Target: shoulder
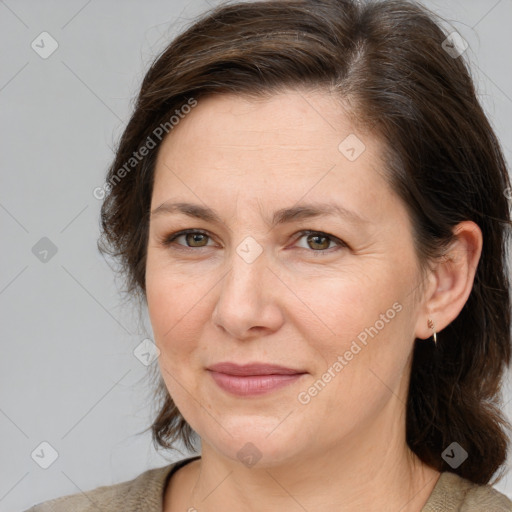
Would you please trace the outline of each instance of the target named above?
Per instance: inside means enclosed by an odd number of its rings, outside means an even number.
[[[506,496],[490,485],[478,485],[451,472],[443,472],[421,512],[446,512],[450,511],[471,512],[512,512],[512,501]]]
[[[64,496],[37,504],[24,512],[95,512],[99,510],[103,512],[116,511],[141,511],[158,509],[162,501],[162,493],[166,479],[170,472],[177,463],[173,463],[166,466],[145,471],[133,479],[108,486],[101,486],[92,490]]]

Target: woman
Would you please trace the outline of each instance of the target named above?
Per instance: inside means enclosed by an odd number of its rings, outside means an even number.
[[[510,361],[510,301],[506,251],[511,222],[507,195],[510,183],[500,146],[477,100],[457,35],[445,35],[431,13],[409,1],[280,0],[226,5],[211,12],[174,40],[149,69],[107,178],[107,196],[103,205],[101,250],[120,258],[127,291],[146,302],[159,355],[161,409],[151,428],[156,445],[171,449],[180,440],[192,451],[200,439],[201,455],[145,472],[134,480],[37,505],[30,510],[245,511],[339,510],[347,511],[511,511],[512,502],[488,483],[506,463],[509,426],[499,408],[501,378]]]

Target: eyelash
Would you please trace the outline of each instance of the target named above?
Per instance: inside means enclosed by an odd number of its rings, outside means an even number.
[[[297,233],[298,237],[295,241],[299,241],[303,237],[309,235],[318,235],[327,238],[331,241],[335,242],[339,247],[332,247],[328,249],[320,250],[307,249],[301,248],[316,255],[318,254],[323,255],[329,254],[341,248],[348,248],[347,244],[338,238],[325,232],[310,230],[304,230]],[[161,244],[167,247],[172,245],[176,239],[181,236],[193,233],[194,234],[198,234],[206,236],[210,239],[213,238],[206,232],[193,229],[187,229],[163,237]],[[190,247],[180,244],[175,244],[177,245],[176,249],[188,252],[191,251],[197,251],[199,249],[207,248],[209,246],[197,247]]]

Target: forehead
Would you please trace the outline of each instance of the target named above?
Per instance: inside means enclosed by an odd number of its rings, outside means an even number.
[[[295,203],[307,195],[307,199],[316,202],[335,200],[347,208],[361,208],[367,202],[382,203],[383,195],[389,192],[381,175],[383,167],[380,157],[379,140],[372,135],[357,132],[337,100],[328,93],[290,91],[257,100],[234,95],[218,95],[199,100],[197,106],[176,125],[160,146],[156,165],[152,207],[162,203],[171,195],[193,199],[204,198],[210,204],[217,199],[217,204],[227,208],[226,200],[236,194],[238,206],[258,199],[259,206],[267,201],[279,206]]]
[[[174,148],[188,142],[181,150],[188,151],[190,143],[194,144],[194,151],[213,151],[217,153],[224,153],[246,151],[266,153],[277,150],[282,152],[305,149],[309,151],[326,152],[336,156],[338,144],[344,134],[348,135],[354,131],[343,111],[339,102],[331,95],[326,92],[303,92],[291,90],[260,99],[255,99],[231,94],[211,96],[199,100],[193,111],[182,119],[163,143],[167,148]]]

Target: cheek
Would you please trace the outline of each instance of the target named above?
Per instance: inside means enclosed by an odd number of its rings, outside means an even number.
[[[203,286],[204,282],[200,280],[195,281],[185,280],[174,270],[169,269],[154,259],[148,253],[148,260],[146,268],[146,295],[149,315],[156,343],[165,359],[176,361],[180,358],[180,354],[191,350],[193,346],[192,339],[198,333],[194,333],[194,325],[199,329],[201,324],[197,316],[201,314],[201,298],[207,293],[207,285]]]
[[[309,325],[316,336],[310,339],[326,340],[327,346],[333,346],[333,339],[344,340],[354,337],[371,322],[372,325],[378,318],[380,311],[384,308],[383,312],[391,306],[396,298],[389,282],[383,282],[379,283],[376,277],[377,272],[344,269],[344,270],[316,276],[311,279],[295,279],[294,291],[301,302],[308,307],[304,312],[304,305],[297,304],[297,314],[300,310],[301,325]]]
[[[321,358],[315,370],[322,373],[336,362],[339,356],[344,357],[347,363],[342,372],[351,380],[359,380],[363,374],[365,379],[370,368],[380,371],[387,375],[394,375],[405,363],[410,346],[411,326],[408,320],[411,296],[408,292],[407,283],[412,282],[414,272],[412,267],[400,266],[389,268],[385,265],[377,265],[373,268],[367,265],[364,272],[360,270],[347,271],[342,274],[318,277],[307,282],[297,282],[296,293],[308,307],[305,312],[303,308],[295,314],[293,321],[302,329],[302,336]],[[362,368],[362,373],[346,371],[349,367]]]
[[[375,282],[371,285],[362,281],[349,283],[345,281],[329,288],[329,293],[318,295],[316,302],[310,304],[335,334],[322,327],[323,337],[318,334],[318,322],[306,326],[302,335],[309,344],[315,361],[314,372],[301,389],[299,400],[304,422],[311,429],[318,428],[313,417],[325,418],[324,432],[334,440],[343,432],[347,432],[361,422],[371,422],[374,417],[393,396],[392,390],[397,390],[400,386],[410,349],[407,333],[410,329],[406,305],[401,297],[398,289],[390,287],[390,282],[382,283],[382,288],[377,291]]]
[[[158,359],[161,374],[168,391],[180,410],[186,411],[190,415],[190,393],[196,394],[195,388],[196,384],[190,371],[194,352],[200,339],[201,319],[200,285],[196,286],[179,278],[175,272],[157,265],[149,257],[146,271],[146,295],[150,320],[154,336],[154,341],[160,352]]]

